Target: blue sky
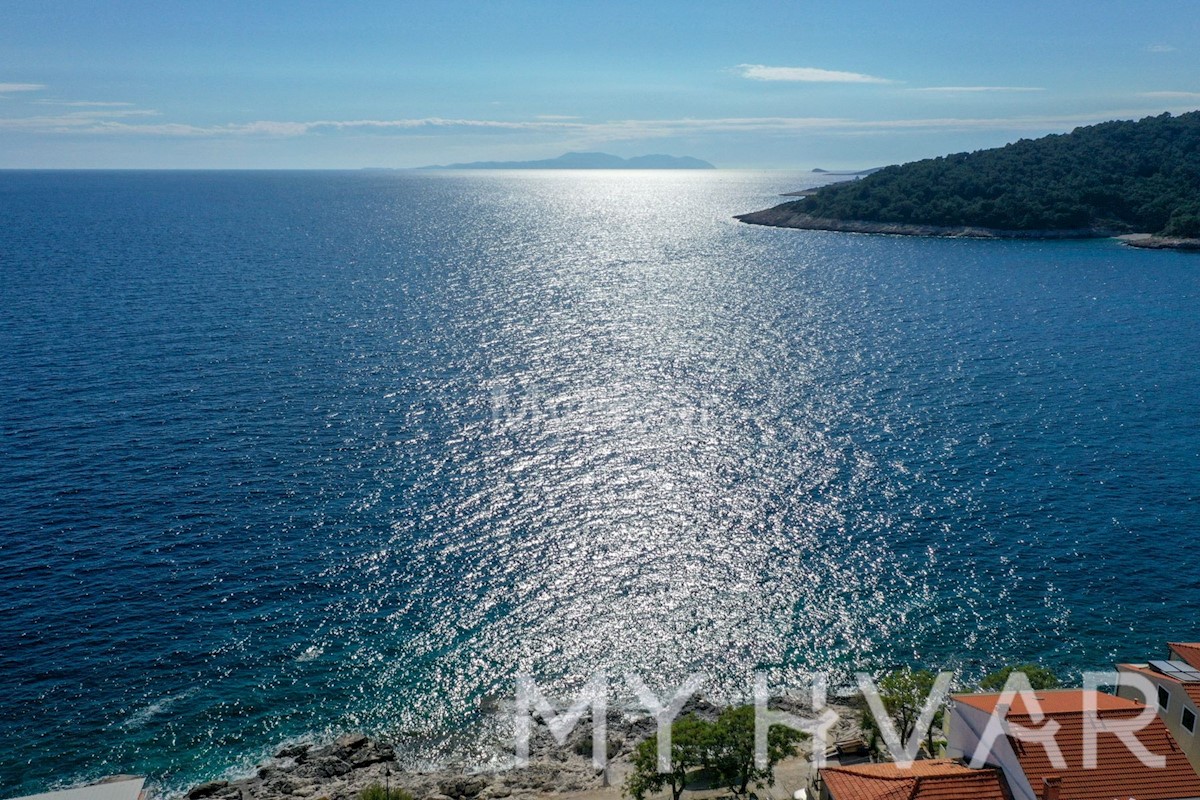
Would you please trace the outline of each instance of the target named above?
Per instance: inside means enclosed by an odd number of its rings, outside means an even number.
[[[583,2],[515,0],[484,2],[228,2],[5,0],[0,5],[0,167],[243,168],[312,168],[405,167],[464,160],[544,158],[570,150],[600,150],[626,156],[657,152],[703,157],[723,167],[777,168],[863,167],[997,145],[1103,120],[1200,109],[1200,0],[1121,2],[779,2]]]

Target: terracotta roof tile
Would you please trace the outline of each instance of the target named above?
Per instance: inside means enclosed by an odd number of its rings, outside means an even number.
[[[929,777],[916,779],[916,786],[910,800],[1012,800],[999,770],[975,770],[975,775]]]
[[[1164,800],[1200,797],[1200,778],[1157,715],[1146,727],[1139,729],[1137,718],[1145,707],[1139,703],[1098,692],[1096,718],[1083,714],[1084,690],[1036,692],[1044,715],[1060,724],[1055,740],[1067,765],[1066,769],[1055,769],[1045,746],[1009,738],[1022,769],[1034,792],[1041,797],[1045,778],[1061,777],[1061,800],[1107,800],[1135,797],[1139,800]],[[1116,734],[1133,734],[1150,752],[1164,757],[1165,764],[1161,769],[1145,766]],[[955,696],[955,701],[991,712],[995,708],[999,695]],[[1006,717],[1014,723],[1036,729],[1041,723],[1035,724],[1022,703],[1015,702]],[[1084,739],[1092,735],[1096,736],[1097,768],[1083,768]]]
[[[1179,655],[1181,659],[1194,668],[1200,669],[1200,643],[1168,643],[1169,648]]]
[[[1011,800],[1000,771],[992,768],[975,770],[953,761],[939,759],[914,762],[910,768],[903,769],[891,763],[826,768],[820,771],[823,780],[833,800]]]
[[[1075,689],[1034,691],[1034,696],[1043,714],[1068,713],[1081,713],[1084,709],[1084,691]],[[960,694],[952,695],[953,700],[976,708],[989,714],[993,712],[1001,696],[1000,693],[982,693],[980,694]],[[1141,704],[1118,696],[1096,691],[1095,696],[1095,705],[1100,711],[1128,709],[1141,709]],[[1023,697],[1018,694],[1013,699],[1009,715],[1028,713]]]

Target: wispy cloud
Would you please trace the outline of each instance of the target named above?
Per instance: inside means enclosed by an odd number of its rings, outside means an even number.
[[[597,143],[655,139],[702,134],[715,135],[751,134],[788,136],[808,133],[869,134],[928,132],[1006,131],[1015,133],[1050,132],[1117,118],[1129,119],[1144,115],[1144,111],[1111,111],[1085,115],[1002,117],[948,117],[901,119],[858,119],[838,117],[751,117],[647,119],[623,119],[593,122],[559,119],[496,120],[492,119],[430,118],[289,121],[266,120],[205,126],[171,122],[142,121],[158,112],[135,109],[92,109],[65,114],[22,118],[0,118],[0,130],[79,135],[216,138],[233,137],[291,138],[330,131],[370,133],[421,134],[439,131],[449,136],[482,132],[566,136]]]
[[[345,120],[323,120],[301,123],[284,123],[303,126],[306,130],[325,129],[407,129],[432,128],[486,128],[506,130],[526,130],[588,127],[586,123],[535,119],[528,121],[514,121],[431,117],[424,118],[383,120],[369,119]]]
[[[1148,52],[1155,53],[1164,53],[1175,52],[1177,48],[1168,44],[1153,44],[1146,48]]]
[[[740,64],[736,68],[742,77],[753,80],[766,81],[821,83],[889,84],[897,81],[860,73],[805,67],[787,67],[746,64]]]
[[[582,119],[578,116],[568,115],[542,114],[535,117],[539,120],[558,121],[568,121]]]
[[[117,124],[112,120],[120,119],[153,117],[158,115],[158,111],[123,108],[121,109],[93,109],[62,114],[15,118],[0,118],[0,130],[19,130],[46,133],[104,133],[106,126]],[[126,125],[127,128],[136,129],[142,126]]]
[[[38,104],[65,107],[104,108],[110,108],[129,107],[135,104],[128,102],[81,101],[65,101],[45,99],[39,99],[32,102]]]
[[[915,92],[944,93],[987,93],[991,92],[1002,93],[1021,93],[1046,91],[1045,87],[1003,86],[940,86],[936,87],[923,87],[909,89]]]
[[[0,83],[0,93],[26,92],[42,90],[46,87],[42,84],[26,83]]]
[[[1200,92],[1180,91],[1151,91],[1139,93],[1141,97],[1168,99],[1184,99],[1189,100],[1196,99],[1200,99]]]

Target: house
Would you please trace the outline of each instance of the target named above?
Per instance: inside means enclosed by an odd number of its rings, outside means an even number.
[[[915,761],[907,768],[902,768],[893,763],[868,764],[842,767],[828,767],[820,770],[820,800],[1012,800],[1005,783],[1003,774],[998,769],[972,769],[960,763],[946,759]]]
[[[1169,643],[1167,659],[1152,660],[1144,664],[1117,664],[1119,673],[1136,674],[1148,679],[1155,686],[1157,707],[1159,715],[1195,768],[1200,772],[1200,726],[1196,723],[1200,713],[1200,643]],[[1142,700],[1140,692],[1132,686],[1119,686],[1117,692],[1121,696]]]
[[[1002,770],[1014,800],[1173,800],[1200,798],[1200,777],[1159,717],[1148,714],[1146,706],[1130,699],[1096,691],[1074,689],[1034,692],[1028,706],[1022,694],[1014,696],[1010,705],[1003,704],[999,693],[953,695],[948,715],[948,755],[971,760],[981,739],[985,739],[993,714],[1006,728],[994,741],[983,763]],[[1143,749],[1145,755],[1162,763],[1152,766],[1144,763],[1134,749]],[[1088,751],[1095,755],[1093,765],[1086,762]]]

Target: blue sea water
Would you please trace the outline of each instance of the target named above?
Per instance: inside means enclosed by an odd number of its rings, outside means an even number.
[[[1200,256],[1127,249],[1113,242],[989,242],[865,236],[742,226],[731,215],[768,206],[812,177],[774,173],[6,173],[0,182],[0,797],[116,772],[148,773],[165,792],[248,765],[284,740],[358,728],[394,737],[408,757],[435,761],[456,746],[447,735],[477,721],[481,702],[513,695],[515,674],[529,669],[548,690],[568,691],[597,670],[635,671],[661,688],[701,669],[715,694],[747,690],[756,667],[784,682],[807,669],[882,669],[903,662],[958,669],[967,677],[1012,660],[1040,660],[1067,673],[1162,653],[1165,639],[1200,640],[1200,414]]]

